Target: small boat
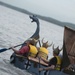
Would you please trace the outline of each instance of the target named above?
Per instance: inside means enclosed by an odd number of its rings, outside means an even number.
[[[69,66],[70,64],[75,65],[75,58],[75,54],[72,53],[75,52],[74,50],[75,46],[74,44],[75,42],[74,43],[75,39],[75,31],[67,27],[64,27],[64,35],[63,50],[63,60],[61,68],[61,71],[54,70],[44,71],[39,72],[38,68],[39,70],[39,68],[43,68],[48,66],[48,64],[47,64],[41,60],[41,59],[37,57],[38,58],[29,57],[31,56],[26,57],[19,55],[18,55],[14,53],[11,55],[10,60],[11,64],[15,65],[14,66],[24,70],[26,70],[31,73],[37,75],[75,75],[75,69],[71,70],[65,70],[65,68]],[[32,22],[36,22],[37,26],[37,28],[35,32],[30,38],[40,39],[39,38],[39,29],[40,31],[39,26],[39,20],[34,16],[30,16],[30,17],[32,20]],[[25,44],[25,43],[21,46],[23,47]],[[69,71],[70,73],[67,72]],[[72,58],[73,56],[74,58]]]

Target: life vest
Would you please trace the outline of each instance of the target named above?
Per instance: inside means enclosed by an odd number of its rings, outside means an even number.
[[[31,45],[29,45],[30,49],[28,55],[28,56],[35,57],[36,57],[36,56],[38,52],[37,48],[35,46]]]
[[[56,56],[57,60],[57,63],[55,68],[56,70],[60,70],[61,66],[61,58],[58,56]]]
[[[49,53],[47,49],[43,47],[40,47],[38,55],[39,56],[45,59],[49,58],[48,57],[48,53]]]

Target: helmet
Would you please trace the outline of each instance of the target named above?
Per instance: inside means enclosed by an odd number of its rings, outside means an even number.
[[[35,44],[39,41],[33,38],[30,38],[29,40],[28,38],[28,42],[32,45],[37,45]]]
[[[53,54],[54,53],[58,55],[59,55],[60,50],[57,48],[53,50]]]
[[[52,45],[52,42],[49,46],[48,41],[44,42],[43,43],[44,38],[42,40],[42,47],[48,48],[49,47]]]
[[[53,53],[57,54],[58,56],[60,52],[63,48],[63,46],[60,50],[59,47],[59,46],[55,48],[54,49],[54,44],[53,47]]]

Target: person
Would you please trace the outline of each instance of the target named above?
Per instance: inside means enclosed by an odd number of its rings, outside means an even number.
[[[35,43],[36,43],[34,39],[30,39],[24,43],[26,43],[26,45],[21,48],[22,49],[16,50],[16,49],[12,47],[11,49],[17,54],[25,56],[29,56],[36,57],[36,55],[38,52],[37,47],[36,49]]]
[[[47,48],[51,46],[53,44],[49,45],[48,42],[47,40],[47,42],[43,42],[44,38],[42,40],[42,46],[38,48],[38,55],[37,56],[42,58],[43,59],[48,59],[49,50]]]
[[[46,70],[60,70],[61,66],[61,58],[58,56],[60,52],[59,47],[58,47],[54,49],[53,52],[53,58],[52,58],[48,61],[49,60],[44,60],[42,59],[44,62],[48,64],[48,67],[44,68],[39,68],[39,71]]]

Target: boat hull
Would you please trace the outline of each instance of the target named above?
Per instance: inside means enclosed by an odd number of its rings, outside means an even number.
[[[13,62],[10,63],[14,64],[14,66],[27,71],[26,70],[32,74],[35,74],[35,75],[56,75],[57,74],[57,75],[69,75],[64,73],[62,71],[50,70],[46,72],[46,71],[41,71],[41,72],[39,72],[39,68],[44,68],[48,66],[48,65],[42,62],[41,60],[39,64],[39,59],[30,57],[30,58],[24,57],[19,55],[16,55],[15,53]],[[13,58],[13,57],[12,57]],[[14,63],[13,62],[14,62]]]

